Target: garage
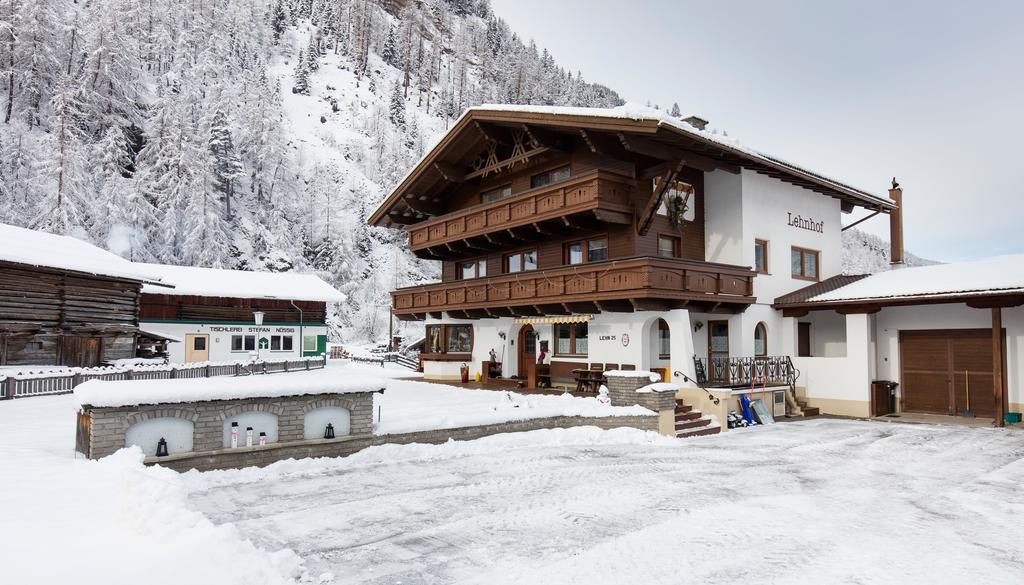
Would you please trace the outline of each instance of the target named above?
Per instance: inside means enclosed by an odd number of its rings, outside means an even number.
[[[947,330],[901,331],[899,337],[901,376],[902,410],[908,412],[957,415],[963,414],[968,404],[968,389],[970,394],[970,408],[979,417],[991,417],[995,416],[992,331],[988,329],[951,329]]]

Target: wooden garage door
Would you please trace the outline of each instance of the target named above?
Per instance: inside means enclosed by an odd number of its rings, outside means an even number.
[[[963,413],[967,406],[967,390],[969,386],[971,410],[978,416],[989,417],[994,416],[992,343],[991,330],[963,330],[900,331],[901,375],[903,411],[958,415]]]

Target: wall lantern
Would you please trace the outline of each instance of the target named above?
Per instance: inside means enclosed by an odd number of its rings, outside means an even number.
[[[335,438],[335,431],[332,423],[328,423],[325,428],[324,439],[331,439]]]
[[[254,311],[253,313],[254,321],[255,325],[259,326],[263,324],[264,315],[264,311]]]
[[[168,456],[168,451],[167,443],[165,438],[161,437],[158,442],[156,452],[156,456],[159,457]]]

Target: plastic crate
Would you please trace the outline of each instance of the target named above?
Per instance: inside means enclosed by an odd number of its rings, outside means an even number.
[[[1020,423],[1022,420],[1022,413],[1018,412],[1006,412],[1005,415],[1005,422],[1011,424]]]

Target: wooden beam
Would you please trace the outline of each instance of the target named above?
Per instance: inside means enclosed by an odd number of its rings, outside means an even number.
[[[882,307],[878,305],[865,304],[867,305],[859,305],[842,307],[835,309],[837,313],[842,315],[861,314],[874,314],[879,312]]]
[[[627,151],[661,160],[670,161],[685,159],[688,166],[707,172],[711,172],[717,169],[721,169],[736,175],[740,172],[739,166],[716,160],[689,150],[678,148],[653,141],[649,139],[626,135],[619,132],[618,137],[623,146]]]
[[[544,229],[538,222],[532,222],[532,226],[538,235],[543,236],[547,236],[554,235],[552,231]]]
[[[436,161],[433,166],[440,173],[444,180],[450,183],[462,183],[469,170],[464,167],[444,161]]]
[[[556,148],[560,141],[558,136],[544,129],[522,123],[521,128],[526,134],[535,147],[543,147]]]
[[[489,129],[484,126],[478,121],[474,119],[473,124],[474,128],[479,132],[484,139],[490,142],[497,143],[499,142],[498,137]]]
[[[865,217],[860,219],[853,223],[848,225],[841,228],[841,231],[845,231],[854,227],[880,214],[882,210],[879,210]]]
[[[1003,341],[1001,308],[991,308],[992,316],[992,340],[993,362],[993,388],[995,404],[995,426],[1001,427],[1005,426],[1005,398],[1003,374]]]
[[[520,155],[508,158],[468,173],[464,176],[464,180],[467,181],[484,176],[492,172],[496,172],[519,163],[526,162],[531,158],[552,150],[547,147],[538,147],[527,151]]]
[[[633,219],[632,215],[620,212],[602,209],[597,209],[593,210],[594,217],[599,221],[609,223],[627,225],[633,223]]]
[[[807,309],[796,309],[785,308],[783,311],[783,317],[789,317],[800,318],[808,315],[810,311]]]
[[[684,165],[685,161],[680,160],[673,167],[665,172],[656,187],[653,191],[642,213],[637,216],[637,233],[640,235],[646,235],[661,203],[664,195],[673,181]]]

